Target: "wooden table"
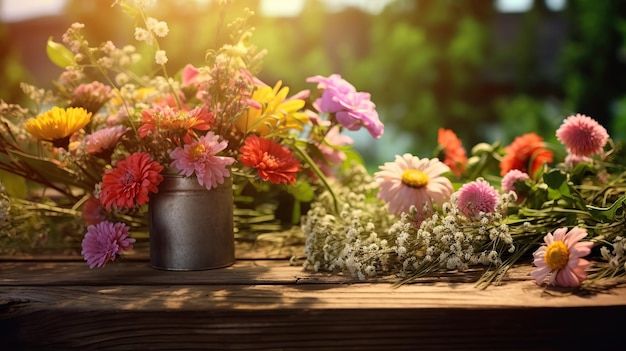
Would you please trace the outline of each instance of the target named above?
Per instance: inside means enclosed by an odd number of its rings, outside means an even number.
[[[189,272],[171,272],[152,269],[146,257],[130,256],[121,261],[109,263],[105,268],[90,270],[80,257],[16,258],[4,257],[0,262],[0,350],[185,350],[189,349],[220,350],[437,350],[441,349],[460,350],[600,350],[617,342],[623,346],[626,327],[626,286],[622,284],[608,290],[588,291],[547,291],[535,285],[529,278],[530,267],[514,268],[503,285],[478,290],[472,282],[480,272],[444,275],[395,288],[388,277],[362,283],[343,276],[306,272],[299,266],[291,266],[287,259],[239,259],[235,265],[224,269]]]

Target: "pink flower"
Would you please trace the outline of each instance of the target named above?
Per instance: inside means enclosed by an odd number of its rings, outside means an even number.
[[[582,258],[590,253],[593,243],[591,242],[578,242],[583,238],[587,236],[586,230],[578,227],[574,227],[568,232],[567,228],[563,227],[554,231],[554,235],[549,232],[544,238],[545,245],[543,245],[533,254],[534,258],[533,262],[538,268],[530,274],[535,280],[538,285],[541,285],[549,274],[551,275],[548,281],[548,285],[554,285],[564,287],[576,287],[587,278],[586,269],[590,264],[590,262]]]
[[[89,135],[86,136],[84,140],[85,142],[85,152],[97,155],[102,153],[113,148],[119,140],[119,139],[130,129],[124,126],[118,125],[117,126],[109,127],[98,130]]]
[[[567,153],[569,154],[565,157],[564,161],[566,165],[573,168],[574,167],[579,163],[584,162],[590,162],[593,160],[592,159],[586,156],[578,155],[570,153]]]
[[[374,104],[370,99],[370,94],[363,92],[357,92],[354,86],[353,86],[335,73],[328,77],[316,76],[307,78],[306,82],[318,82],[318,89],[324,89],[321,97],[314,102],[314,106],[319,112],[334,113],[336,119],[341,125],[350,130],[357,130],[364,126],[374,138],[380,138],[384,131],[384,126],[380,120]]]
[[[464,184],[458,191],[457,204],[461,212],[467,217],[471,219],[479,219],[481,213],[492,213],[495,211],[496,205],[499,199],[499,194],[497,190],[487,182],[479,178],[478,180]]]
[[[106,219],[104,209],[101,204],[99,200],[94,196],[90,196],[83,204],[82,209],[82,216],[84,221],[89,225],[94,225],[100,223]]]
[[[118,208],[129,208],[146,204],[149,200],[148,196],[149,192],[158,192],[158,185],[162,182],[163,177],[160,173],[164,168],[157,162],[151,160],[151,156],[147,153],[137,152],[132,154],[125,159],[118,162],[115,168],[106,170],[102,180],[100,201],[106,208],[108,212],[112,206]]]
[[[301,169],[300,162],[294,156],[292,151],[271,140],[253,135],[247,137],[244,145],[240,149],[241,154],[240,161],[246,166],[257,169],[258,174],[263,181],[269,181],[274,184],[278,184],[283,183],[292,185],[295,184],[297,174]]]
[[[95,267],[103,267],[109,261],[115,260],[116,256],[121,254],[133,248],[134,238],[129,238],[129,227],[123,223],[113,223],[106,220],[95,225],[91,225],[87,228],[87,232],[82,242],[82,249],[81,253],[89,265],[92,270]]]
[[[577,114],[567,117],[556,132],[557,139],[564,144],[568,152],[581,156],[589,156],[602,153],[604,145],[607,143],[609,136],[607,130],[596,121],[589,117],[581,114]]]
[[[113,97],[110,86],[105,85],[98,81],[94,81],[90,83],[83,83],[76,87],[72,93],[70,100],[70,105],[74,107],[82,107],[93,114],[97,113],[104,104]]]
[[[418,212],[418,222],[424,219],[432,209],[433,203],[441,204],[454,192],[450,180],[441,174],[449,172],[450,168],[437,159],[421,159],[408,153],[401,156],[397,155],[394,162],[388,162],[379,167],[380,171],[374,174],[376,183],[380,186],[378,198],[385,200],[389,205],[390,212],[397,215],[409,212],[411,206],[415,206]],[[423,212],[425,205],[428,212]]]
[[[344,134],[340,134],[339,127],[335,126],[329,130],[325,137],[325,141],[319,145],[319,149],[324,157],[321,161],[318,162],[321,169],[325,175],[330,176],[333,174],[333,167],[342,163],[346,160],[346,154],[341,150],[341,146],[350,145],[355,141],[349,136]]]
[[[225,178],[229,177],[230,173],[227,167],[235,162],[235,158],[216,155],[225,149],[228,144],[225,140],[220,142],[219,137],[212,132],[209,132],[191,144],[185,144],[184,148],[178,147],[171,152],[170,156],[173,160],[170,166],[179,169],[186,176],[190,176],[195,173],[200,185],[204,185],[209,190],[223,183]]]
[[[191,64],[187,64],[183,69],[182,74],[182,82],[184,86],[190,85],[196,83],[197,78],[199,74],[199,70]]]
[[[526,173],[516,169],[512,169],[504,175],[501,181],[501,186],[503,193],[508,193],[512,191],[517,195],[518,201],[516,202],[521,203],[525,197],[516,189],[515,184],[518,182],[523,181],[531,177]]]

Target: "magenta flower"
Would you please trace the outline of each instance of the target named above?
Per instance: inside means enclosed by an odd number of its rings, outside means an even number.
[[[380,138],[384,131],[384,126],[380,120],[374,104],[370,99],[370,94],[363,92],[357,92],[355,88],[338,74],[333,74],[328,77],[316,76],[307,78],[306,82],[318,82],[317,89],[323,89],[322,96],[314,102],[314,106],[318,111],[328,113],[335,114],[335,117],[341,125],[350,130],[357,130],[364,126],[374,138]]]
[[[542,284],[547,276],[550,275],[548,285],[553,285],[564,287],[576,287],[587,278],[586,269],[590,264],[590,262],[582,258],[590,253],[593,243],[591,242],[580,242],[581,239],[587,236],[586,230],[578,227],[574,227],[568,232],[567,228],[563,227],[554,231],[554,235],[549,233],[543,238],[546,245],[542,245],[539,249],[534,252],[534,263],[538,268],[530,273],[538,285]]]
[[[530,176],[526,173],[516,169],[512,169],[505,174],[501,181],[501,186],[503,193],[508,193],[512,191],[517,195],[517,202],[520,203],[524,200],[524,196],[515,188],[515,184],[521,181],[525,181],[526,179],[530,179]]]
[[[376,183],[380,186],[378,197],[388,203],[390,212],[399,215],[404,212],[408,213],[411,206],[415,206],[418,212],[417,222],[420,222],[430,214],[433,203],[441,205],[453,193],[453,187],[449,179],[441,175],[450,171],[450,168],[437,159],[421,159],[408,153],[401,156],[397,155],[394,162],[387,162],[374,174]],[[425,206],[427,211],[423,212]]]
[[[129,129],[128,127],[119,125],[105,128],[96,131],[91,134],[86,136],[84,140],[85,142],[85,152],[96,155],[101,154],[108,150],[113,149],[116,144],[119,140]]]
[[[589,117],[581,114],[577,114],[567,117],[556,132],[557,139],[564,144],[568,152],[581,156],[589,156],[602,153],[604,145],[607,143],[609,136],[607,130],[596,121]]]
[[[479,219],[482,212],[483,213],[495,213],[496,205],[499,199],[499,194],[497,190],[487,182],[479,178],[478,180],[465,184],[458,190],[457,197],[457,205],[462,213],[467,217],[471,219]]]
[[[82,249],[81,253],[84,257],[92,270],[95,267],[103,267],[109,261],[115,260],[116,256],[122,254],[126,251],[132,249],[135,239],[129,237],[129,227],[123,223],[113,223],[108,221],[104,221],[97,224],[88,226],[87,231],[82,242]]]
[[[210,131],[207,134],[201,137],[196,141],[189,144],[185,144],[184,148],[178,147],[171,152],[170,156],[173,160],[170,166],[178,169],[186,176],[190,176],[195,173],[200,185],[204,185],[208,189],[216,187],[224,182],[224,178],[230,177],[228,166],[235,162],[235,158],[216,155],[227,148],[228,143],[225,141],[220,141],[219,136]]]

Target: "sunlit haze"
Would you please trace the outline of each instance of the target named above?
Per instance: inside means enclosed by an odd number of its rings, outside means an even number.
[[[67,0],[0,0],[0,20],[4,22],[13,22],[43,16],[56,15],[62,12]],[[302,10],[307,0],[260,0],[260,10],[263,15],[272,16],[288,17],[298,15]],[[383,10],[384,7],[395,0],[320,0],[327,6],[330,11],[339,11],[348,6],[357,7],[365,11],[372,13],[377,13]],[[497,9],[503,12],[521,12],[526,11],[532,6],[533,0],[495,0],[495,4]],[[565,6],[566,0],[546,0],[547,6],[553,10],[560,10]],[[212,0],[196,0],[199,2],[208,2]]]

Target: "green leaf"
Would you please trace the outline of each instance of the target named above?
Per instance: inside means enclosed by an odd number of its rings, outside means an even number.
[[[592,216],[596,219],[602,221],[614,221],[618,215],[622,215],[626,209],[626,196],[623,197],[614,202],[610,207],[606,208],[599,207],[588,205],[587,207]]]
[[[554,200],[563,197],[570,199],[574,199],[573,198],[568,182],[567,175],[558,170],[554,170],[543,174],[543,179],[545,183],[548,187],[548,194],[550,199]]]
[[[92,191],[93,186],[84,182],[80,181],[76,173],[68,169],[62,168],[51,160],[16,151],[12,151],[10,154],[26,164],[44,178],[51,183],[55,183],[64,184],[68,186],[76,186],[88,191]]]
[[[26,182],[24,178],[0,169],[0,181],[6,189],[8,194],[13,197],[20,198],[26,198],[28,192],[28,188]]]
[[[62,68],[65,68],[76,64],[75,57],[72,51],[70,50],[62,44],[53,41],[51,36],[49,38],[46,47],[46,52],[50,60],[56,65]]]
[[[313,200],[314,196],[314,192],[312,188],[309,183],[305,182],[298,181],[294,186],[288,187],[288,192],[294,197],[296,201],[305,202],[309,202]]]

